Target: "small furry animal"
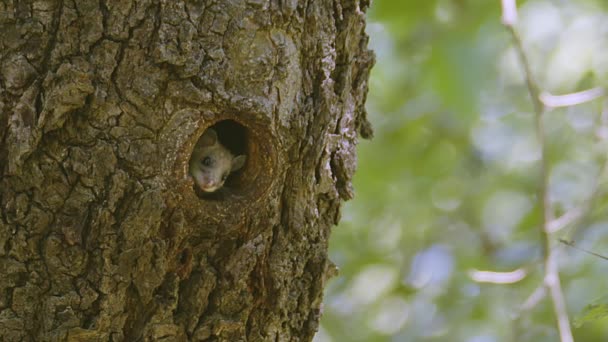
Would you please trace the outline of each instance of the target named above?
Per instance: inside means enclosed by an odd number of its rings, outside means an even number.
[[[223,185],[230,173],[238,170],[244,166],[246,159],[245,155],[234,156],[230,151],[219,142],[217,135],[214,129],[208,128],[195,145],[189,165],[189,171],[196,184],[203,192],[210,193],[220,189]]]

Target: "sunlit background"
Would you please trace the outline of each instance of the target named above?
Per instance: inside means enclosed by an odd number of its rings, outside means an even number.
[[[368,35],[378,60],[371,76],[367,107],[376,138],[359,143],[359,165],[355,180],[356,198],[345,205],[340,225],[333,230],[330,248],[331,258],[340,269],[340,275],[332,280],[326,291],[321,328],[314,341],[455,341],[478,342],[511,341],[559,341],[552,305],[547,296],[536,302],[533,295],[543,282],[543,264],[539,228],[540,149],[534,126],[534,112],[510,35],[501,24],[500,0],[376,0],[368,14]],[[576,341],[608,341],[608,265],[608,261],[559,242],[560,238],[582,248],[608,257],[608,187],[605,163],[608,153],[608,109],[603,98],[580,105],[546,112],[547,153],[550,159],[549,194],[554,216],[570,215],[578,218],[551,236],[559,253],[560,274]],[[608,84],[608,2],[601,0],[520,0],[517,26],[533,72],[543,90],[560,95]],[[499,279],[480,271],[503,272],[505,284],[497,284]]]

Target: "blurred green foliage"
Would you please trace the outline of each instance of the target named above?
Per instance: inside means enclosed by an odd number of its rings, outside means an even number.
[[[533,109],[509,35],[501,23],[500,1],[478,0],[376,0],[368,15],[368,32],[378,60],[371,76],[368,109],[375,132],[373,141],[362,141],[359,147],[359,167],[355,178],[356,198],[345,206],[341,223],[334,229],[330,247],[331,258],[342,271],[327,287],[321,328],[315,341],[457,341],[478,342],[559,340],[551,302],[546,297],[525,311],[520,308],[544,281],[539,228],[540,217],[538,200],[540,148],[535,134]],[[581,210],[585,215],[552,236],[559,253],[561,277],[576,341],[608,341],[606,311],[608,288],[608,261],[559,243],[559,238],[574,242],[575,246],[608,256],[608,191],[606,163],[608,148],[608,108],[602,99],[586,104],[548,111],[544,118],[548,137],[547,150],[550,159],[549,194],[555,217]],[[603,0],[520,0],[518,28],[535,77],[542,89],[557,95],[608,84],[608,7]],[[485,283],[474,277],[476,269],[499,272],[524,271],[524,278],[509,284]]]

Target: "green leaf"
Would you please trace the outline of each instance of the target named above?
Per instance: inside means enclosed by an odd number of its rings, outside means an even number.
[[[599,320],[608,317],[608,296],[604,296],[599,300],[595,303],[587,305],[583,310],[580,316],[576,317],[574,321],[574,326],[579,329],[583,324]],[[603,304],[598,302],[603,301]]]

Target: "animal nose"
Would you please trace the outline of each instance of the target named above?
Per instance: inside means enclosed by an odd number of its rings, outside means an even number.
[[[208,192],[216,190],[220,185],[221,184],[217,181],[213,180],[207,180],[206,182],[202,182],[199,186],[200,186],[201,190]]]
[[[217,183],[214,181],[210,181],[208,182],[203,185],[207,188],[211,188],[217,186]]]

